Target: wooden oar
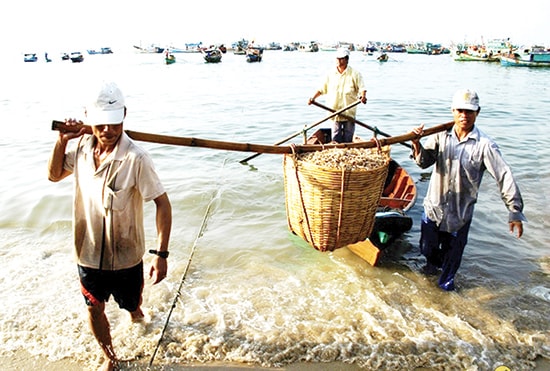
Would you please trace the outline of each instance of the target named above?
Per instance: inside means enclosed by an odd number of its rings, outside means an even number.
[[[349,116],[345,114],[340,115],[346,118],[347,119],[355,122],[355,123],[372,131],[376,134],[379,134],[386,137],[390,137],[392,136],[379,130],[375,127],[372,127],[367,124],[361,122],[353,117]],[[334,112],[334,109],[333,109],[315,101],[312,101],[312,104],[319,107],[331,112]],[[411,144],[405,143],[399,143],[409,148],[412,148]]]
[[[363,142],[347,143],[341,143],[317,145],[300,145],[288,146],[268,145],[222,141],[196,138],[190,137],[181,137],[139,132],[129,130],[125,130],[126,134],[131,138],[135,140],[154,143],[183,146],[208,148],[215,149],[235,151],[277,154],[287,154],[319,151],[324,149],[335,148],[373,148],[378,145],[376,141],[372,140]],[[417,135],[411,132],[397,136],[378,139],[378,143],[382,146],[405,142],[449,129],[454,125],[453,121],[447,123],[424,129],[423,135]],[[60,121],[52,121],[52,130],[78,132],[83,125],[69,126]],[[91,130],[89,126],[84,125]]]
[[[359,104],[362,100],[358,100],[353,103],[337,111],[332,110],[332,114],[315,123],[310,125],[310,126],[287,137],[274,144],[275,145],[279,145],[288,141],[301,134],[305,131],[309,130],[314,127],[317,126],[326,121]],[[239,162],[243,164],[246,163],[250,160],[260,155],[262,153],[255,153],[257,154],[247,157]]]

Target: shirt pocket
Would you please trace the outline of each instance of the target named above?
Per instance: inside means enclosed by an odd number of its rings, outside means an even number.
[[[469,183],[478,185],[481,180],[482,169],[483,163],[482,157],[480,153],[473,153],[467,158],[462,161],[462,169],[463,175],[467,177]]]
[[[104,208],[118,211],[122,211],[126,209],[130,203],[132,195],[132,190],[128,189],[123,189],[114,191],[109,187],[105,187]]]

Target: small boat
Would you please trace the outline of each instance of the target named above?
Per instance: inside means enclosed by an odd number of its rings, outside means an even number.
[[[249,44],[248,40],[244,39],[242,39],[231,44],[233,45],[231,46],[235,55],[244,55],[246,54],[246,50]]]
[[[283,51],[296,51],[298,49],[297,44],[293,43],[290,43],[285,45],[284,44]]]
[[[506,55],[501,56],[500,61],[502,66],[511,67],[550,67],[550,51],[544,48],[539,46],[532,47],[534,48],[524,50],[523,53],[516,52]]]
[[[319,50],[319,45],[314,41],[310,41],[312,42],[306,43],[304,42],[299,44],[298,47],[298,51],[305,52],[318,52]]]
[[[413,179],[404,168],[399,165],[395,160],[391,158],[386,179],[375,217],[374,226],[369,239],[376,246],[381,249],[385,248],[393,242],[399,237],[411,229],[413,222],[411,217],[405,213],[414,205],[417,195],[417,190]],[[308,139],[306,144],[326,144],[331,142],[331,128],[322,128],[313,133]],[[355,137],[353,142],[363,142],[361,138]]]
[[[168,65],[172,64],[176,62],[176,59],[174,55],[172,54],[166,53],[165,59],[165,63]]]
[[[387,54],[385,53],[381,53],[377,58],[378,61],[381,62],[387,62],[389,58]]]
[[[78,52],[72,52],[70,55],[70,60],[74,63],[79,63],[83,61],[84,59],[82,53]]]
[[[38,59],[36,55],[36,53],[27,53],[25,54],[24,55],[24,62],[36,62]]]
[[[133,46],[138,52],[143,53],[163,53],[165,49],[154,45],[155,44],[153,44],[148,47],[143,47],[135,45]]]
[[[89,55],[102,54],[112,54],[113,52],[111,48],[109,47],[103,47],[98,50],[92,49],[88,49],[87,52]]]
[[[70,55],[67,53],[63,53],[61,57],[62,60],[70,60]]]
[[[185,51],[183,52],[190,53],[199,53],[205,48],[202,46],[202,42],[199,42],[195,43],[186,43],[185,46]]]
[[[204,57],[206,63],[217,63],[221,62],[222,56],[222,51],[217,48],[213,49],[203,50],[203,59]]]
[[[274,42],[270,42],[266,48],[266,50],[282,50],[282,45],[281,47],[280,43]]]
[[[246,51],[246,61],[249,62],[262,62],[263,48],[247,48]]]

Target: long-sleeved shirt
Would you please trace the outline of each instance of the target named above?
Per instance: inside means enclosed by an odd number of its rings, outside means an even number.
[[[423,169],[435,164],[424,203],[424,207],[427,217],[437,223],[441,231],[454,233],[471,220],[473,216],[474,206],[477,201],[479,188],[483,175],[486,169],[496,181],[503,201],[509,211],[509,221],[526,221],[523,211],[523,201],[519,190],[510,168],[504,159],[496,143],[488,136],[475,127],[466,137],[459,141],[453,129],[432,135],[421,148],[415,159],[416,163]]]
[[[339,110],[351,104],[357,100],[359,95],[364,91],[366,91],[363,79],[361,74],[349,66],[348,65],[342,74],[336,68],[328,73],[322,86],[320,87],[319,92],[326,95],[326,101],[328,106],[335,110]],[[343,112],[344,114],[351,117],[355,117],[356,115],[357,105]],[[334,121],[346,121],[344,117],[337,116]]]

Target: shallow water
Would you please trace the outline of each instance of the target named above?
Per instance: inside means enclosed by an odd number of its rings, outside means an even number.
[[[281,155],[259,155],[248,167],[238,162],[251,154],[141,143],[150,151],[172,202],[174,217],[168,278],[157,286],[145,285],[144,307],[150,319],[146,326],[134,326],[112,301],[107,306],[116,348],[122,357],[150,359],[171,309],[175,305],[154,364],[199,361],[243,362],[275,367],[302,361],[321,362],[340,361],[368,368],[408,370],[418,367],[457,370],[492,370],[502,364],[514,369],[533,369],[535,357],[550,357],[548,305],[550,300],[550,241],[545,228],[548,224],[548,115],[550,70],[505,68],[495,64],[454,62],[449,56],[394,55],[383,65],[357,51],[352,53],[350,65],[363,73],[368,89],[368,104],[358,108],[358,119],[389,134],[403,134],[423,121],[428,127],[451,120],[450,98],[456,89],[469,86],[479,92],[482,108],[478,123],[485,132],[495,138],[518,179],[526,207],[525,235],[519,240],[509,234],[506,212],[490,174],[485,177],[458,281],[458,293],[441,293],[434,280],[418,273],[424,261],[418,251],[418,227],[427,174],[408,159],[408,149],[394,144],[392,154],[418,181],[419,198],[410,213],[416,219],[412,230],[388,250],[379,267],[373,268],[345,248],[322,254],[288,232]],[[230,141],[272,144],[329,114],[305,103],[334,61],[334,54],[267,51],[261,64],[246,64],[244,57],[226,54],[221,64],[204,64],[199,54],[177,54],[177,64],[164,66],[162,56],[125,53],[89,56],[80,64],[61,62],[27,64],[16,58],[3,61],[0,91],[0,117],[4,126],[0,152],[3,163],[0,190],[0,235],[4,248],[0,252],[4,264],[0,274],[0,294],[3,310],[0,319],[0,354],[22,349],[54,359],[73,358],[92,368],[98,364],[100,352],[87,326],[85,308],[72,255],[71,210],[72,182],[48,183],[45,166],[57,134],[49,130],[51,119],[80,116],[83,86],[92,79],[114,77],[127,95],[128,116],[124,127],[133,130]],[[154,247],[154,206],[146,203],[146,231],[149,244]],[[358,127],[357,134],[368,138],[372,133]],[[175,300],[182,279],[181,295]]]

